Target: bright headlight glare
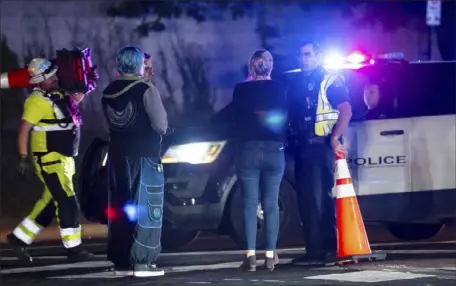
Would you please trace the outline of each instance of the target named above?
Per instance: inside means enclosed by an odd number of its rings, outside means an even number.
[[[224,147],[227,141],[218,141],[216,142],[199,142],[172,146],[167,150],[162,158],[162,163],[181,163],[200,164],[211,163],[215,161]]]

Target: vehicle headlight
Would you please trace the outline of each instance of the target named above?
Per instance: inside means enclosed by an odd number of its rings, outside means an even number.
[[[176,145],[172,146],[167,150],[162,158],[162,163],[166,164],[169,163],[181,163],[200,164],[211,163],[215,161],[224,147],[227,141],[217,141],[215,142],[201,142],[191,143],[180,145]]]

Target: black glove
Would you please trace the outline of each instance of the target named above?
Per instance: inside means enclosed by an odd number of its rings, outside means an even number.
[[[28,157],[27,155],[20,155],[19,163],[18,164],[16,169],[19,174],[21,177],[25,177],[28,172],[31,166],[29,162]]]

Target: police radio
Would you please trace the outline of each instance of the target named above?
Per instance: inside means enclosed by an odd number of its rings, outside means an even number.
[[[69,50],[65,49],[56,51],[57,58],[50,60],[54,65],[58,66],[57,76],[59,80],[60,89],[70,93],[77,93],[75,92],[87,93],[95,89],[97,80],[100,78],[96,70],[96,65],[92,64],[90,47],[82,50],[78,49]],[[16,70],[0,74],[0,89],[21,88],[28,88],[36,86],[29,83],[30,78],[27,67]]]

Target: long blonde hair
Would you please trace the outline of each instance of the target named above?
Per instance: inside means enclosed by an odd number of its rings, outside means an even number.
[[[253,80],[258,76],[265,76],[269,77],[272,71],[273,65],[273,60],[272,56],[270,52],[266,50],[257,50],[252,56],[249,62],[249,74],[247,80],[247,81],[252,80]]]

